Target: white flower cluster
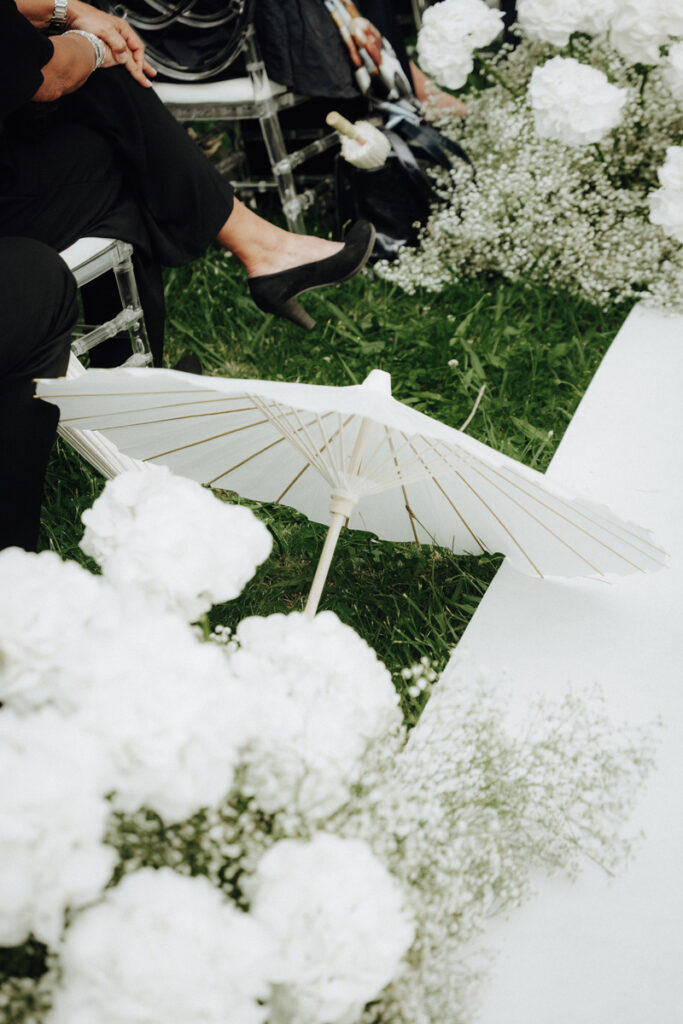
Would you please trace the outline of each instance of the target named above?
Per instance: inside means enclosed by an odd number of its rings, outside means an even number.
[[[458,117],[440,121],[441,129],[466,149],[477,175],[460,162],[449,175],[440,171],[433,174],[439,197],[422,232],[418,249],[405,248],[393,264],[377,264],[378,273],[412,293],[420,286],[434,292],[459,279],[495,272],[510,281],[528,280],[576,294],[599,306],[644,299],[668,308],[683,309],[683,250],[674,235],[667,236],[651,219],[648,197],[667,150],[683,137],[683,107],[672,95],[670,65],[652,69],[646,76],[627,66],[606,40],[579,36],[572,43],[581,65],[607,76],[607,108],[597,108],[597,119],[616,116],[616,97],[626,91],[619,129],[603,137],[599,149],[585,145],[558,146],[556,140],[539,137],[529,97],[529,84],[539,65],[554,65],[550,46],[525,40],[512,51],[502,49],[493,61],[497,75],[506,82],[465,96],[469,115],[464,125]],[[563,141],[585,141],[590,122],[575,123],[568,101],[561,120],[555,107],[549,121]],[[592,91],[580,104],[590,112],[594,98]],[[674,222],[673,208],[666,217]],[[655,207],[666,197],[655,198]]]
[[[668,51],[667,57],[664,63],[664,78],[670,90],[673,97],[679,102],[683,102],[683,42],[676,42]]]
[[[115,790],[114,806],[131,811],[143,805],[151,806],[170,821],[180,820],[224,796],[231,786],[238,748],[249,725],[241,692],[232,682],[223,658],[213,646],[201,644],[189,626],[178,617],[149,603],[132,589],[120,590],[72,563],[63,563],[51,551],[36,555],[10,549],[0,554],[0,591],[7,596],[0,617],[0,699],[22,714],[43,707],[55,707],[86,735],[95,736],[110,758],[106,792]]]
[[[528,38],[560,47],[566,46],[571,35],[577,31],[595,33],[606,31],[610,19],[617,7],[617,0],[548,0],[518,0],[517,7],[519,25]]]
[[[418,931],[405,969],[364,1017],[365,1024],[378,1019],[384,1024],[474,1019],[478,987],[490,964],[487,957],[473,955],[487,921],[494,914],[511,910],[528,897],[535,869],[577,871],[579,849],[611,871],[630,849],[614,829],[629,814],[636,793],[652,763],[653,737],[648,730],[615,733],[598,693],[571,694],[556,704],[539,701],[512,727],[507,714],[509,681],[492,679],[477,666],[461,663],[435,691],[431,707],[397,761],[395,775],[374,780],[372,816],[359,806],[357,818],[349,817],[349,833],[364,836],[411,895]],[[566,822],[575,823],[576,834],[567,834]]]
[[[277,979],[270,1002],[269,1024],[341,1024],[357,1020],[364,1008],[397,975],[401,960],[413,941],[415,927],[404,909],[404,896],[396,881],[375,857],[366,842],[320,833],[311,841],[283,840],[266,853],[248,884],[252,915],[275,941],[277,961],[275,972]]]
[[[192,623],[213,605],[237,597],[260,563],[268,557],[272,544],[269,532],[246,508],[226,504],[192,481],[174,475],[165,467],[148,467],[144,472],[134,471],[122,474],[113,479],[83,518],[86,528],[81,544],[82,549],[99,563],[105,576],[118,586],[133,583],[170,610],[175,611]]]
[[[271,951],[268,937],[251,916],[237,910],[205,878],[186,878],[165,867],[157,871],[148,868],[127,877],[97,904],[79,915],[66,933],[61,949],[62,977],[47,1024],[127,1024],[141,1020],[149,1024],[186,1024],[190,1021],[206,1024],[264,1024]]]
[[[0,592],[5,596],[0,623],[0,771],[13,782],[0,791],[0,945],[18,945],[33,937],[51,945],[60,965],[53,1007],[40,1024],[133,1024],[196,1020],[211,1024],[335,1023],[357,1015],[396,974],[415,933],[399,887],[364,842],[327,835],[273,844],[259,817],[276,810],[323,819],[345,803],[374,743],[402,737],[398,698],[388,673],[365,642],[329,612],[310,621],[299,615],[246,620],[226,643],[204,643],[186,621],[236,591],[270,546],[269,534],[242,508],[237,517],[199,487],[156,472],[124,475],[111,482],[89,515],[86,549],[101,560],[106,576],[96,577],[48,552],[36,556],[13,549],[0,554]],[[133,854],[125,816],[151,824],[154,836],[175,835],[194,866],[205,862],[210,878],[189,877],[186,861],[156,871]],[[223,807],[206,837],[207,857],[186,841],[188,821],[211,821],[210,810]],[[253,910],[228,901],[220,886],[246,872]],[[200,521],[202,539],[208,522],[213,544],[223,548],[217,578],[206,541],[192,542]],[[232,833],[215,870],[208,870],[217,836]],[[118,866],[115,841],[123,835],[128,854]],[[230,798],[245,812],[230,811]],[[16,986],[6,996],[16,1003]]]
[[[299,613],[242,620],[235,634],[236,648],[227,651],[231,675],[254,701],[253,719],[258,724],[242,756],[246,770],[245,790],[266,813],[286,810],[318,819],[330,815],[348,798],[349,788],[361,774],[364,755],[373,745],[399,732],[402,722],[397,695],[388,672],[371,649],[350,627],[343,625],[332,612],[323,612],[311,619]]]
[[[517,8],[520,27],[529,39],[562,47],[567,45],[571,36],[578,32],[593,35],[608,33],[611,45],[628,64],[656,65],[661,61],[662,49],[674,39],[683,35],[683,11],[678,0],[518,0]]]
[[[658,171],[661,187],[649,196],[650,208],[650,220],[661,227],[667,235],[683,244],[683,146],[672,146],[667,149],[666,161]]]
[[[110,879],[117,859],[114,850],[101,844],[110,808],[103,795],[108,765],[96,742],[51,710],[23,718],[6,709],[0,715],[0,771],[5,782],[0,789],[0,946],[20,945],[32,934],[43,942],[52,943],[60,936],[66,907],[79,907],[95,898]]]
[[[529,88],[529,97],[534,116],[535,128],[540,137],[559,141],[571,146],[583,146],[602,141],[605,135],[620,123],[627,94],[625,90],[610,84],[605,74],[596,68],[581,64],[574,59],[557,56],[533,71]]]
[[[33,556],[12,549],[0,556],[0,659],[0,770],[9,784],[0,788],[0,945],[48,943],[48,971],[38,986],[0,977],[0,1013],[9,1011],[8,1024],[274,1024],[439,1023],[462,1016],[472,972],[462,948],[493,911],[520,902],[534,863],[575,869],[578,838],[594,859],[610,865],[622,846],[616,829],[649,763],[645,742],[615,743],[605,720],[576,701],[532,716],[547,728],[513,743],[503,730],[500,694],[491,686],[450,686],[440,708],[407,744],[390,675],[368,646],[331,613],[251,618],[206,644],[178,613],[185,599],[205,601],[211,591],[189,569],[167,583],[176,613],[160,605],[148,562],[139,554],[140,591],[86,573],[48,553]],[[435,679],[426,660],[407,672],[418,704]],[[122,517],[128,531],[136,505],[125,485]],[[149,475],[138,498],[146,507],[153,478]],[[175,507],[193,516],[194,503],[181,500]],[[113,552],[115,525],[104,547]],[[145,537],[132,530],[140,553]]]
[[[683,10],[678,0],[621,0],[610,22],[610,41],[613,47],[628,64],[658,65],[662,58],[662,48],[668,45],[672,40],[683,36]]]
[[[442,0],[426,8],[422,17],[422,23],[417,42],[417,55],[421,68],[440,85],[454,90],[463,87],[473,67],[473,55],[475,50],[488,45],[500,34],[503,26],[503,17],[500,11],[493,10],[482,0]]]
[[[32,934],[44,943],[54,944],[62,932],[65,909],[79,907],[96,898],[110,879],[116,860],[115,850],[101,843],[110,809],[104,796],[107,774],[106,759],[94,741],[50,709],[22,718],[7,708],[0,711],[0,775],[4,781],[0,789],[0,946],[18,946]]]

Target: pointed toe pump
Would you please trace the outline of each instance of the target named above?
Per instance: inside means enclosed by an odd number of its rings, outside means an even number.
[[[283,317],[307,330],[311,330],[316,323],[298,302],[298,296],[307,291],[340,283],[351,278],[364,267],[372,251],[375,237],[375,228],[367,221],[358,221],[351,228],[340,251],[329,257],[282,271],[249,279],[249,288],[252,299],[261,311]]]

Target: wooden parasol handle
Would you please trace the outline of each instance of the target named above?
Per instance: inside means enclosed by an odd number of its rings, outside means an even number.
[[[330,111],[326,117],[326,123],[341,134],[353,139],[361,144],[365,144],[365,142],[355,125],[337,111]]]

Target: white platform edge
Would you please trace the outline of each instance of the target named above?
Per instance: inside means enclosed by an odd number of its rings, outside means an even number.
[[[570,686],[601,685],[615,719],[644,723],[662,715],[667,725],[656,769],[629,829],[644,828],[647,838],[633,863],[613,882],[596,869],[588,868],[574,886],[563,879],[539,880],[539,897],[506,920],[492,921],[484,941],[499,953],[494,974],[482,997],[481,1024],[682,1024],[683,1007],[683,619],[683,317],[637,306],[630,314],[603,361],[557,451],[547,474],[654,531],[655,539],[672,555],[672,567],[647,577],[629,576],[609,585],[589,580],[556,583],[525,578],[504,564],[481,603],[442,678],[440,687],[457,686],[458,675],[469,664],[485,665],[494,675],[508,671],[518,712],[536,692],[560,696]],[[423,714],[425,727],[438,705]]]

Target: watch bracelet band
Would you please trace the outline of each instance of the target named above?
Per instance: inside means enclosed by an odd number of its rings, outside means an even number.
[[[99,37],[92,33],[84,30],[73,29],[68,31],[65,35],[72,34],[77,34],[87,39],[93,48],[95,60],[93,71],[99,69],[102,65],[106,56],[106,47],[104,43]]]
[[[50,26],[54,28],[64,28],[67,22],[68,10],[68,0],[54,0],[53,12],[51,17]]]

